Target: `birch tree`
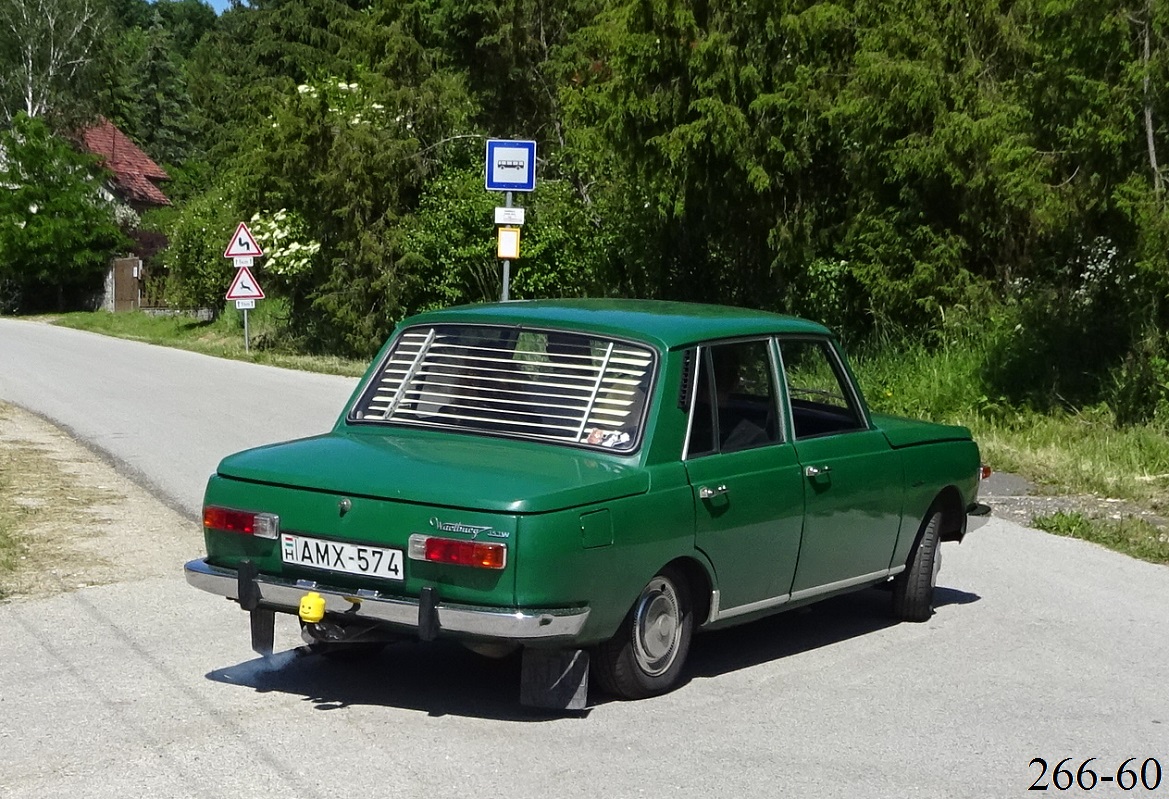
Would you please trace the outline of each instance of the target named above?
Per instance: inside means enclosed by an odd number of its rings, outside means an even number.
[[[43,117],[75,104],[94,70],[96,56],[108,27],[108,18],[101,0],[4,0],[0,5],[0,112],[8,124],[20,110],[32,118]]]

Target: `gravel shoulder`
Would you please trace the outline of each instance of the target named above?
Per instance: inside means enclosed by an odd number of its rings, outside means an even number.
[[[991,506],[993,515],[1013,521],[1024,526],[1032,527],[1034,517],[1045,516],[1058,512],[1080,513],[1087,517],[1116,520],[1127,517],[1140,518],[1164,530],[1169,530],[1169,519],[1125,500],[1078,494],[1055,494],[1017,475],[995,472],[980,488],[980,500]]]
[[[17,407],[0,403],[0,496],[13,546],[10,572],[0,571],[0,596],[9,599],[35,598],[89,586],[179,574],[184,562],[201,554],[203,543],[198,523],[169,507],[110,464],[53,425]]]

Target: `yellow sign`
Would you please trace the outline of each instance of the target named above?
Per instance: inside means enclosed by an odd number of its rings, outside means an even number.
[[[509,260],[518,259],[519,255],[520,228],[516,227],[499,227],[498,232],[497,257],[503,260]]]

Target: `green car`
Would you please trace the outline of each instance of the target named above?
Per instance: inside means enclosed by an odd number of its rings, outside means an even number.
[[[620,698],[642,698],[666,692],[679,682],[694,632],[734,625],[841,593],[889,583],[893,615],[918,623],[930,617],[942,541],[963,539],[970,515],[986,514],[977,497],[981,468],[978,448],[967,429],[871,414],[830,330],[808,320],[729,307],[629,300],[559,300],[464,306],[407,318],[378,355],[330,433],[249,450],[225,458],[207,485],[203,512],[207,557],[185,565],[190,585],[237,601],[250,615],[253,648],[271,653],[275,613],[297,615],[309,648],[330,655],[370,654],[395,639],[453,639],[489,656],[522,650],[520,701],[537,706],[583,708],[589,681]]]

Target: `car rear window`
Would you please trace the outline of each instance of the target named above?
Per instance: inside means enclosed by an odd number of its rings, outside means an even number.
[[[655,361],[654,351],[644,345],[574,332],[475,325],[440,325],[409,328],[402,332],[348,417],[353,422],[403,424],[544,440],[630,452],[639,445]]]

